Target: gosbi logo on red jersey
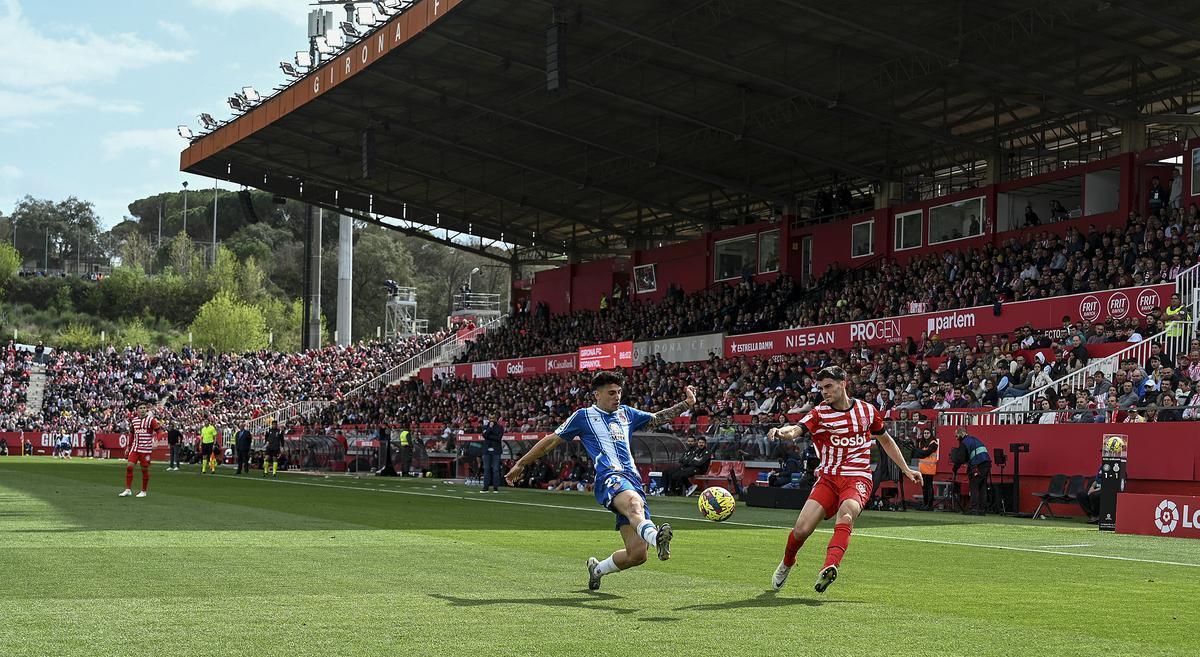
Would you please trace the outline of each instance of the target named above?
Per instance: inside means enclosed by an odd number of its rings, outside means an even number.
[[[866,445],[869,440],[863,435],[862,434],[845,437],[835,436],[829,437],[829,443],[834,446],[845,447],[858,447]]]

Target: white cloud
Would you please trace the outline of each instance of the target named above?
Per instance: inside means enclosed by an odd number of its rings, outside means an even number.
[[[160,19],[157,23],[158,27],[169,35],[174,39],[179,40],[190,40],[191,36],[188,30],[181,24]]]
[[[102,156],[105,161],[111,161],[133,154],[143,157],[150,162],[159,161],[164,158],[169,162],[177,161],[180,153],[188,143],[178,135],[175,129],[164,128],[162,129],[134,129],[107,133],[100,143]]]
[[[307,11],[313,8],[294,0],[192,0],[192,4],[199,8],[230,14],[245,11],[259,11],[273,13],[285,18],[290,22],[298,25],[305,24],[307,20]],[[344,13],[335,13],[335,16],[344,16]],[[334,11],[340,12],[340,7]]]
[[[36,127],[36,124],[28,120],[66,109],[79,108],[88,108],[107,113],[134,114],[142,112],[141,106],[135,102],[121,101],[102,101],[91,95],[60,86],[53,86],[40,89],[17,92],[0,89],[0,119],[5,127],[12,128],[13,124],[6,123],[12,121],[27,128]]]
[[[18,167],[11,165],[2,165],[0,168],[0,178],[5,179],[14,179],[19,178],[23,175],[23,171]]]
[[[0,16],[0,42],[3,46],[5,66],[0,67],[0,85],[19,88],[38,88],[48,86],[113,81],[123,72],[162,63],[185,61],[192,53],[164,48],[133,33],[100,35],[86,28],[78,28],[61,37],[51,36],[40,31],[23,18],[18,0],[6,0],[6,12]]]

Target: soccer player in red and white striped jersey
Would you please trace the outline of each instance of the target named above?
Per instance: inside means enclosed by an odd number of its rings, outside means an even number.
[[[839,566],[847,548],[854,521],[862,511],[872,489],[871,448],[877,439],[883,451],[900,467],[907,479],[918,485],[923,481],[921,473],[909,467],[892,437],[884,429],[883,416],[873,405],[847,396],[847,375],[841,367],[831,366],[818,371],[815,378],[824,400],[803,417],[798,424],[770,430],[769,437],[792,439],[807,431],[820,458],[820,464],[815,471],[817,480],[788,537],[784,558],[774,573],[772,584],[775,590],[781,589],[795,563],[796,553],[822,520],[837,516],[833,536],[828,545],[824,565],[815,584],[815,590],[822,593],[837,578]]]
[[[154,418],[151,406],[148,402],[142,402],[137,405],[137,414],[131,419],[131,428],[132,434],[130,443],[126,453],[127,458],[126,487],[118,496],[130,496],[133,478],[134,464],[140,462],[142,475],[142,490],[135,496],[141,498],[146,497],[149,479],[150,458],[154,445],[155,436],[161,429],[158,421]]]

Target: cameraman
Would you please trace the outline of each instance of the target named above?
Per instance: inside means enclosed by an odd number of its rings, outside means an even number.
[[[971,504],[970,515],[986,516],[987,500],[987,481],[990,474],[991,460],[986,446],[979,438],[967,434],[965,428],[959,426],[956,430],[956,436],[962,450],[962,459],[967,463]]]
[[[912,446],[911,458],[917,460],[919,470],[923,476],[922,490],[923,510],[932,510],[934,497],[933,488],[933,482],[937,469],[939,442],[933,430],[929,428],[920,430],[920,437]]]

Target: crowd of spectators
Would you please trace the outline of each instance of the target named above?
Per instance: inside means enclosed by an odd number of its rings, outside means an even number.
[[[754,283],[748,276],[735,285],[723,285],[688,294],[674,287],[659,303],[643,302],[616,294],[604,310],[552,316],[544,308],[515,313],[508,326],[485,335],[458,359],[463,362],[574,352],[581,345],[712,332],[739,334],[786,328],[805,327],[907,314],[914,303],[930,312],[1173,281],[1179,272],[1197,263],[1200,252],[1200,211],[1194,206],[1188,211],[1173,210],[1163,219],[1132,214],[1124,228],[1113,226],[1102,230],[1092,226],[1082,232],[1072,227],[1061,236],[1046,232],[1024,233],[999,245],[929,254],[903,264],[889,260],[851,271],[832,269],[804,291],[785,274],[770,283]]]
[[[177,352],[164,347],[156,351],[131,346],[120,350],[110,347],[89,352],[61,351],[46,355],[46,384],[41,412],[24,415],[24,396],[13,387],[13,393],[0,396],[0,428],[11,431],[31,430],[72,432],[84,430],[119,431],[128,430],[128,408],[141,399],[161,404],[160,421],[192,431],[208,421],[227,427],[294,402],[317,399],[339,399],[376,376],[400,364],[445,337],[440,332],[398,341],[375,341],[346,346],[334,345],[298,353],[284,353],[265,350],[238,354],[218,354],[185,348]],[[23,358],[10,348],[8,360]]]
[[[506,326],[480,337],[457,359],[460,363],[513,357],[575,352],[580,345],[646,339],[712,332],[745,333],[768,330],[777,327],[785,309],[799,298],[801,292],[789,277],[783,276],[769,283],[756,283],[747,279],[734,286],[722,286],[687,295],[679,287],[671,287],[663,300],[653,304],[629,299],[617,289],[610,300],[606,297],[604,310],[577,312],[552,317],[543,305],[532,312],[519,312],[513,315]]]

